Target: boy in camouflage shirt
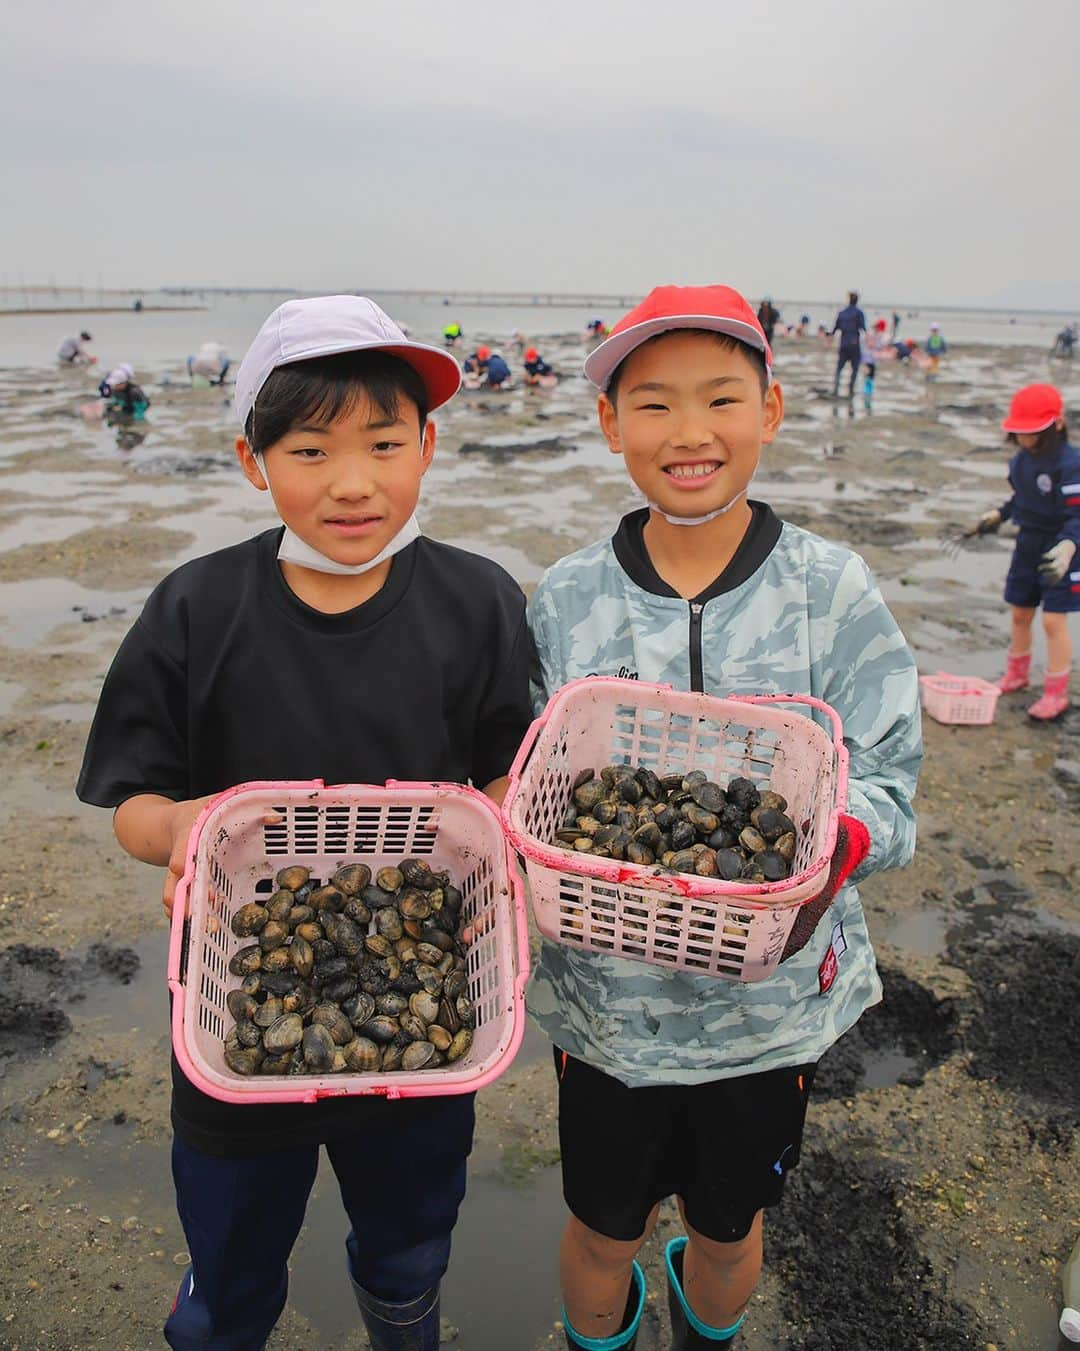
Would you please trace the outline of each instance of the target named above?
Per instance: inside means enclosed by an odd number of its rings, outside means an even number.
[[[586,375],[598,387],[600,428],[650,505],[624,518],[615,534],[560,561],[544,575],[529,608],[537,652],[536,707],[567,681],[590,675],[622,675],[714,694],[790,692],[818,696],[842,717],[850,760],[849,805],[824,893],[806,908],[775,975],[753,985],[692,975],[545,941],[527,998],[532,1015],[554,1042],[565,1196],[571,1213],[559,1253],[569,1347],[633,1348],[644,1303],[644,1277],[634,1257],[654,1225],[660,1200],[676,1194],[688,1235],[668,1244],[667,1271],[675,1350],[729,1344],[761,1272],[763,1206],[775,1205],[798,1157],[807,1100],[818,1059],[882,994],[855,880],[910,860],[915,834],[911,802],[922,752],[914,660],[861,557],[778,519],[767,505],[746,497],[763,445],[773,442],[783,418],[783,392],[771,378],[771,351],[750,306],[730,287],[657,287],[586,360]]]

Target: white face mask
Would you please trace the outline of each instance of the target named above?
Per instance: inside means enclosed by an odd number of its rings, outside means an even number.
[[[746,495],[748,489],[744,488],[726,505],[702,516],[685,518],[668,514],[654,501],[647,499],[650,509],[660,515],[668,522],[674,525],[691,527],[701,525],[727,513]]]
[[[422,534],[415,512],[378,555],[365,563],[353,565],[342,564],[322,554],[303,541],[286,524],[278,552],[278,559],[319,572],[335,575],[361,575],[375,568],[405,548]],[[269,481],[262,454],[255,454],[254,458],[268,486]]]

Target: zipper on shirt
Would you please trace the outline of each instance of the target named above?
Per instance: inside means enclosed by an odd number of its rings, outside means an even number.
[[[690,666],[690,689],[695,692],[703,692],[703,672],[701,634],[704,603],[690,602],[689,646]]]

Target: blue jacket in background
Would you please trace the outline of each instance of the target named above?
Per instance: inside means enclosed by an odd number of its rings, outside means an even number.
[[[504,359],[499,354],[493,354],[487,362],[486,371],[488,384],[498,384],[509,378],[510,370]]]
[[[858,306],[848,305],[837,314],[832,334],[840,333],[841,337],[840,350],[859,349],[859,333],[866,331],[867,326],[863,311]]]

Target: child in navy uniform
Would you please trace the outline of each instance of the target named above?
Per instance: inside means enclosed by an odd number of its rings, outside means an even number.
[[[1059,718],[1069,706],[1068,690],[1071,656],[1068,615],[1080,609],[1080,570],[1075,566],[1080,540],[1080,454],[1069,443],[1061,393],[1051,385],[1033,384],[1018,391],[1002,424],[1009,441],[1020,446],[1007,471],[1013,495],[999,508],[984,514],[971,533],[995,532],[1002,521],[1013,519],[1019,530],[1003,597],[1012,608],[1010,645],[1006,671],[998,686],[1007,694],[1029,687],[1033,623],[1036,609],[1041,606],[1048,649],[1044,693],[1027,711],[1032,718],[1043,721]]]
[[[116,838],[137,859],[168,868],[163,903],[170,914],[190,826],[210,796],[242,781],[322,778],[327,783],[414,780],[471,781],[501,801],[506,772],[530,720],[528,672],[531,649],[520,588],[487,559],[422,538],[413,510],[436,443],[429,412],[457,392],[461,372],[449,353],[409,341],[375,304],[358,296],[289,300],[269,317],[241,365],[236,382],[239,463],[254,488],[270,491],[285,526],[186,564],[159,584],[120,649],[104,683],[77,789],[82,800],[114,809]],[[325,1143],[352,1226],[346,1246],[356,1296],[374,1351],[435,1351],[439,1340],[439,1283],[447,1265],[473,1131],[473,1095],[387,1101],[381,1097],[329,1098],[315,1104],[232,1105],[205,1095],[186,1080],[173,1059],[173,1174],[191,1262],[164,1331],[173,1348],[254,1351],[262,1346],[286,1303],[288,1262]]]

